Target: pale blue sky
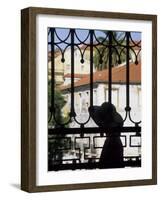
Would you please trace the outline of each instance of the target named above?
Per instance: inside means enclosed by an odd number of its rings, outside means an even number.
[[[58,35],[61,39],[65,39],[68,35],[69,33],[69,29],[67,28],[56,28],[56,31]],[[76,29],[76,32],[79,38],[79,39],[83,41],[88,36],[89,30],[85,29]],[[131,32],[132,39],[135,41],[140,41],[141,39],[141,32]],[[105,34],[100,30],[95,30],[95,33],[98,39],[100,37],[105,37]],[[58,45],[62,48],[65,48],[63,47],[67,45],[64,44],[63,44]],[[88,38],[85,42],[85,43],[89,43],[89,36]],[[70,36],[66,42],[70,43]],[[56,36],[55,39],[57,43],[59,40]],[[78,41],[75,36],[75,42],[77,43]],[[126,33],[124,32],[120,31],[122,32],[116,31],[119,33]]]

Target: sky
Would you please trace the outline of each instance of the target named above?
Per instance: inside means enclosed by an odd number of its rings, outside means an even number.
[[[64,39],[68,36],[69,32],[70,29],[66,28],[56,28],[56,32],[58,36],[62,39]],[[89,30],[85,29],[76,29],[76,34],[78,35],[79,39],[83,41],[84,40],[87,38],[89,32]],[[132,39],[136,41],[140,41],[141,39],[141,32],[131,32]],[[105,34],[100,30],[95,30],[95,34],[97,38],[101,37],[105,37]],[[67,45],[63,44],[58,45],[62,48],[63,48]],[[77,38],[75,36],[75,42],[77,43],[79,42]],[[59,40],[55,35],[55,39],[57,43]],[[126,32],[121,32],[117,31],[118,33],[122,33],[123,36],[125,33]],[[65,41],[69,43],[70,43],[70,36],[69,39]],[[88,39],[86,41],[86,43],[89,43],[89,36]],[[50,42],[50,39],[49,40]]]

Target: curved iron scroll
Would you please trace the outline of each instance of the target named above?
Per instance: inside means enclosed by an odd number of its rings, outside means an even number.
[[[54,140],[57,141],[62,142],[63,140],[68,141],[68,146],[53,148],[51,152],[49,152],[49,170],[80,169],[85,168],[87,169],[100,168],[99,163],[99,157],[92,158],[87,156],[87,152],[92,147],[94,151],[103,148],[96,145],[96,140],[100,138],[108,138],[108,133],[120,132],[120,136],[124,141],[123,147],[126,148],[127,146],[136,148],[141,147],[141,143],[135,145],[135,138],[141,138],[141,129],[140,125],[141,121],[135,121],[131,115],[132,109],[130,99],[130,61],[133,54],[133,64],[138,65],[139,61],[139,57],[141,50],[141,41],[135,41],[132,36],[132,32],[122,32],[122,36],[117,37],[116,31],[103,31],[104,34],[102,38],[98,35],[96,30],[87,30],[84,39],[80,37],[78,29],[66,29],[67,33],[65,37],[60,34],[59,28],[48,28],[48,51],[50,52],[51,72],[51,85],[50,90],[51,96],[48,121],[51,124],[48,129],[49,145],[50,149],[50,141]],[[80,54],[80,63],[84,63],[86,61],[85,56],[86,51],[89,50],[89,67],[90,71],[89,78],[89,92],[90,96],[89,101],[89,106],[93,106],[94,75],[94,53],[97,52],[99,59],[99,64],[102,65],[105,53],[107,56],[108,72],[107,76],[108,94],[108,102],[113,102],[112,95],[112,70],[114,63],[114,53],[116,58],[115,64],[120,64],[125,61],[126,73],[126,87],[125,116],[123,120],[123,124],[128,119],[134,126],[130,127],[112,128],[90,127],[86,127],[91,118],[90,114],[88,112],[88,117],[84,122],[77,120],[77,114],[75,110],[75,101],[74,97],[75,89],[75,83],[74,79],[75,69],[75,50],[78,50]],[[56,70],[55,55],[58,50],[61,57],[61,62],[65,64],[65,55],[68,49],[70,49],[71,55],[70,59],[71,69],[71,86],[69,90],[70,92],[71,103],[69,116],[66,120],[62,122],[57,119],[56,114],[58,109],[56,105],[56,87],[55,78]],[[56,164],[52,165],[54,155],[63,151],[71,151],[73,148],[75,152],[77,152],[78,156],[74,158],[65,159],[55,160]],[[125,166],[141,166],[141,155],[137,156],[129,156],[131,157],[124,156]],[[78,140],[86,139],[89,143],[82,150],[78,145]],[[79,128],[66,127],[72,121],[78,124]],[[127,142],[127,133],[134,133],[129,136],[129,142]],[[83,158],[85,162],[80,161],[83,153]],[[125,55],[125,60],[122,60],[122,55]],[[136,47],[138,51],[134,51]],[[64,163],[68,161],[68,164]]]
[[[117,35],[112,31],[104,31],[105,37],[100,41],[95,30],[86,30],[87,34],[84,40],[80,39],[79,35],[76,31],[76,29],[68,29],[68,33],[66,37],[62,39],[58,33],[56,28],[49,28],[48,35],[49,39],[48,44],[50,50],[51,48],[51,97],[52,95],[51,102],[51,106],[49,110],[49,123],[52,119],[60,126],[64,126],[69,123],[73,120],[82,127],[87,124],[90,119],[90,114],[87,120],[83,122],[78,122],[76,114],[74,104],[74,68],[75,70],[74,61],[74,53],[75,49],[79,50],[81,57],[80,63],[84,63],[84,55],[87,49],[90,49],[90,103],[89,107],[93,105],[93,67],[94,63],[93,58],[94,57],[93,53],[96,49],[100,57],[100,65],[102,62],[102,58],[105,51],[108,53],[108,63],[109,71],[107,79],[108,79],[108,101],[112,103],[112,80],[113,54],[115,50],[117,56],[118,64],[122,63],[121,62],[121,56],[124,52],[126,55],[126,101],[124,122],[128,119],[137,126],[142,122],[140,121],[136,121],[131,117],[130,96],[130,72],[129,68],[130,58],[130,54],[133,54],[135,58],[134,62],[137,66],[138,62],[138,57],[140,53],[141,49],[141,41],[135,42],[130,32],[124,32],[122,38],[117,39]],[[56,111],[55,102],[55,85],[54,81],[55,75],[55,58],[54,53],[57,48],[61,54],[61,63],[66,62],[64,57],[65,53],[68,48],[72,49],[71,50],[71,108],[69,118],[66,122],[62,123],[57,120],[55,115]],[[85,45],[81,50],[80,45]],[[138,48],[138,53],[133,49]],[[62,43],[65,46],[61,47]]]

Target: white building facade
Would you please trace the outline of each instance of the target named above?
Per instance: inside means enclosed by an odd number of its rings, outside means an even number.
[[[75,79],[74,96],[74,105],[76,116],[76,120],[81,123],[83,123],[87,121],[89,117],[88,109],[90,105],[90,85],[89,76],[80,77]],[[117,111],[121,115],[123,119],[125,118],[126,96],[126,65],[113,68],[112,73],[113,82],[112,83],[112,102],[115,106]],[[136,65],[132,62],[130,65],[130,97],[129,95],[130,100],[131,114],[132,120],[137,122],[141,120],[141,64]],[[97,105],[99,106],[103,103],[108,101],[108,83],[107,79],[108,75],[108,70],[97,71],[93,75],[93,105]],[[70,75],[67,76],[68,81],[65,80],[65,84],[60,88],[67,102],[61,112],[66,114],[70,112],[71,103],[70,82]],[[124,156],[137,156],[141,154],[141,147],[129,148],[129,139],[130,135],[135,135],[135,133],[121,133],[126,136],[127,147],[124,150]],[[95,157],[99,157],[101,150],[99,149],[97,150],[92,147],[88,155]],[[98,138],[95,142],[95,144],[90,144],[97,146],[103,146],[105,138]],[[91,118],[88,123],[84,127],[98,127]],[[128,117],[123,126],[134,126]],[[70,123],[70,127],[80,127],[80,125],[74,120]],[[80,142],[80,146],[83,145],[81,148],[82,149],[88,145],[88,141],[83,140]],[[141,143],[141,139],[137,137],[134,141],[137,145]],[[124,143],[124,139],[122,137],[122,143]]]

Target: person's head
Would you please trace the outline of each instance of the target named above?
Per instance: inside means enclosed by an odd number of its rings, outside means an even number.
[[[111,114],[116,112],[116,108],[115,107],[112,103],[108,102],[104,102],[101,106],[103,108],[101,109],[105,111],[105,113]]]

